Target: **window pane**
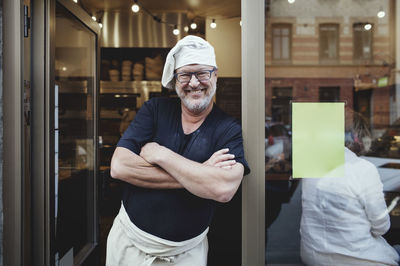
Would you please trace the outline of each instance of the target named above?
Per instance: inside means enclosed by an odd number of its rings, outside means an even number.
[[[365,28],[366,24],[364,23],[359,23],[354,25],[353,29],[354,43],[354,59],[358,60],[363,59],[371,59],[372,51],[372,28],[368,30]]]
[[[95,194],[94,179],[95,166],[94,117],[94,92],[96,88],[96,35],[87,28],[76,18],[60,5],[57,5],[56,28],[55,41],[56,45],[55,54],[56,81],[55,102],[55,151],[56,201],[55,205],[56,225],[56,258],[62,258],[69,250],[75,257],[85,245],[94,241],[93,228],[95,224],[93,200]]]
[[[398,204],[388,213],[387,208],[395,197],[400,195],[400,98],[398,64],[400,49],[396,29],[400,28],[395,1],[385,0],[355,1],[333,1],[305,0],[291,3],[287,1],[268,1],[268,6],[266,31],[268,35],[276,25],[292,25],[293,30],[286,39],[283,29],[280,38],[282,59],[289,50],[291,65],[280,65],[272,60],[266,62],[265,153],[266,231],[266,265],[347,265],[354,264],[361,265],[396,264],[397,254],[391,246],[400,243],[400,223],[399,218],[400,208]],[[294,150],[297,146],[292,144],[293,139],[298,137],[292,127],[293,119],[292,102],[345,102],[344,130],[336,135],[344,139],[343,144],[345,163],[345,174],[343,178],[330,179],[326,177],[292,179],[293,171],[292,159],[296,159]],[[372,208],[383,217],[381,221],[388,229],[377,233],[371,213]],[[319,139],[328,142],[328,134],[310,134],[305,137],[315,141]],[[267,38],[266,55],[271,54],[270,47],[276,48],[275,40]],[[308,119],[311,127],[322,128],[321,124],[314,121],[315,117],[311,115]],[[309,150],[302,151],[302,157],[313,156],[311,145]],[[334,159],[329,149],[320,154]],[[386,13],[378,18],[377,13],[381,9]],[[365,192],[370,190],[374,196]]]
[[[289,59],[289,38],[287,37],[283,37],[282,40],[282,58],[285,59]]]
[[[280,35],[281,31],[281,29],[279,28],[274,28],[273,31],[274,36]]]
[[[273,42],[273,58],[276,59],[280,59],[281,57],[281,41],[280,37],[276,36],[275,35]]]
[[[273,50],[272,58],[275,60],[289,60],[290,58],[290,48],[291,50],[290,43],[290,25],[286,25],[276,24],[277,25],[273,25],[273,34],[272,38],[273,38],[272,44],[273,46],[272,50]]]
[[[320,28],[320,43],[321,59],[336,59],[337,57],[337,48],[338,35],[337,26],[331,25],[321,25]]]

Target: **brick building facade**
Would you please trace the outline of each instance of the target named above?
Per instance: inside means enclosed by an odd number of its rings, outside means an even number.
[[[288,1],[278,0],[267,1],[266,33],[266,116],[286,124],[290,124],[290,101],[345,101],[347,106],[363,114],[371,124],[372,129],[380,129],[394,122],[398,115],[390,110],[394,109],[392,105],[395,95],[393,70],[395,66],[394,51],[394,8],[395,2],[391,0],[370,0],[366,1],[354,0],[350,1],[342,0],[327,1],[315,0],[294,1],[291,5]],[[385,17],[376,16],[379,11],[385,11]]]

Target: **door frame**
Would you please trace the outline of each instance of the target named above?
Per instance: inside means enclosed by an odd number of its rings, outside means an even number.
[[[23,31],[22,19],[23,1],[4,0],[2,4],[2,30],[3,58],[2,72],[3,82],[3,96],[2,100],[3,106],[3,120],[1,125],[3,132],[3,181],[2,191],[3,203],[2,209],[3,219],[2,227],[3,237],[3,265],[22,265],[24,252],[22,239],[24,235],[23,222],[23,147],[23,104]]]
[[[34,216],[31,228],[32,237],[30,265],[54,265],[54,256],[50,241],[54,236],[54,218],[54,204],[48,195],[54,195],[54,182],[51,177],[54,170],[54,159],[50,155],[54,145],[54,135],[50,134],[54,119],[52,112],[55,104],[50,100],[55,98],[51,88],[54,88],[55,24],[55,0],[32,1],[31,31],[32,35],[32,93],[32,176],[31,183],[32,193],[31,212]],[[264,45],[265,1],[242,0],[242,95],[243,134],[246,154],[252,173],[244,178],[242,192],[242,265],[265,265],[265,253],[264,240],[265,234],[264,167],[264,147],[265,80]],[[9,66],[3,69],[4,77],[4,93],[3,97],[4,109],[4,143],[4,183],[3,189],[4,217],[4,257],[4,265],[21,265],[23,251],[22,244],[22,162],[22,99],[22,42],[21,38],[22,28],[22,14],[21,1],[5,0],[3,4],[3,18],[8,24],[4,26],[4,65]],[[60,0],[63,5],[73,12],[79,9],[72,1]],[[97,138],[97,124],[94,134]],[[88,24],[95,24],[89,19]],[[91,18],[86,13],[84,17]],[[21,88],[11,90],[6,88]]]
[[[99,53],[98,40],[100,33],[100,28],[81,7],[71,1],[65,0],[45,0],[32,2],[32,100],[32,185],[32,211],[35,215],[32,218],[32,256],[31,261],[32,265],[54,265],[56,251],[53,244],[55,239],[55,217],[54,146],[54,114],[55,58],[56,4],[60,4],[65,8],[96,35],[96,50],[95,89],[93,93],[94,103],[94,164],[94,177],[97,176],[98,156],[97,144],[98,140],[98,98],[99,82],[97,78],[99,74]],[[98,227],[97,182],[95,177],[94,187],[94,195],[92,195],[94,221],[91,242],[83,248],[74,258],[74,265],[80,265],[85,262],[88,257],[98,245],[99,228]]]
[[[265,265],[265,158],[265,56],[265,0],[241,0],[242,34],[242,124],[245,155],[252,173],[244,177],[242,188],[242,265]]]

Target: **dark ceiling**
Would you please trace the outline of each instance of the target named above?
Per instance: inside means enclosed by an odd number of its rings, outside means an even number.
[[[241,0],[138,0],[138,4],[143,7],[154,13],[167,12],[186,12],[188,17],[190,19],[197,17],[210,17],[218,19],[237,17],[240,17],[241,11]],[[134,1],[132,0],[79,0],[84,7],[88,11],[92,13],[97,13],[106,10],[125,10],[130,9]]]

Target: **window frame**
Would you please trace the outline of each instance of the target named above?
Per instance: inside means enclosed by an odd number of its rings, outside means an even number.
[[[277,63],[284,64],[291,63],[292,61],[293,50],[292,45],[292,29],[293,25],[290,23],[275,23],[271,25],[271,61],[276,64]],[[282,49],[281,50],[280,54],[280,58],[274,58],[274,54],[276,48],[274,44],[275,37],[274,33],[275,29],[288,29],[289,31],[288,35],[289,39],[288,51],[289,55],[287,59],[282,58]],[[280,31],[279,39],[280,37],[280,47],[282,48],[282,39],[283,35]]]
[[[334,64],[339,63],[340,55],[339,43],[340,35],[340,24],[338,23],[320,23],[318,27],[319,48],[319,62],[322,64]],[[325,26],[332,26],[336,28],[336,35],[337,33],[336,40],[336,57],[334,58],[327,58],[323,56],[322,47],[322,41],[321,36],[322,28]]]
[[[352,48],[353,56],[353,61],[355,64],[359,64],[372,63],[373,61],[373,39],[374,23],[366,22],[354,22],[352,26],[352,44],[353,50]],[[355,28],[358,26],[362,26],[367,24],[371,24],[372,26],[372,28],[365,32],[369,32],[370,36],[370,54],[369,58],[357,57],[355,51],[357,50],[356,47]]]

